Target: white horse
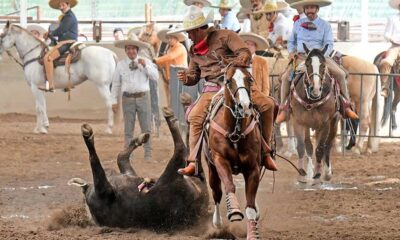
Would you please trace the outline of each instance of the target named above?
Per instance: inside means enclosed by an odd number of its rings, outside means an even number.
[[[90,46],[83,49],[81,53],[81,59],[75,63],[71,64],[70,69],[70,81],[65,66],[56,67],[54,73],[54,84],[56,89],[64,89],[78,85],[88,79],[96,85],[101,95],[105,100],[108,112],[108,119],[106,133],[112,133],[113,121],[113,114],[111,106],[111,99],[110,86],[116,65],[117,59],[116,55],[108,49],[96,46]],[[20,26],[11,24],[8,22],[0,34],[0,55],[11,48],[15,46],[23,65],[24,74],[27,81],[35,98],[37,122],[34,133],[47,133],[49,124],[46,107],[44,92],[38,89],[38,86],[45,83],[44,67],[38,62],[43,47],[47,45],[34,36],[28,31]]]

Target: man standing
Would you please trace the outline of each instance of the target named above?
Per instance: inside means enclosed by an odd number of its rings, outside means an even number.
[[[212,14],[206,18],[199,7],[191,6],[184,18],[183,23],[184,28],[173,32],[179,32],[186,31],[193,42],[193,45],[190,50],[190,59],[188,71],[178,71],[178,79],[186,85],[191,86],[196,85],[203,77],[205,80],[205,86],[202,93],[191,110],[188,116],[188,121],[190,125],[189,137],[190,153],[188,160],[188,167],[178,170],[178,173],[190,176],[194,175],[196,171],[195,164],[197,153],[194,151],[203,130],[203,123],[207,115],[207,110],[213,97],[220,89],[224,77],[223,66],[219,64],[222,58],[226,59],[233,66],[249,66],[251,58],[251,53],[241,38],[234,32],[222,29],[217,31],[214,27],[208,28],[208,23],[212,22]],[[261,132],[267,144],[271,144],[275,102],[262,93],[253,84],[250,89],[253,102],[261,116],[262,126]],[[270,152],[266,152],[262,160],[262,164],[268,169],[274,171],[278,170],[271,156]]]
[[[391,69],[395,61],[398,57],[400,52],[400,12],[388,18],[384,34],[385,39],[391,43],[391,47],[387,50],[387,54],[385,58],[381,62],[379,68],[382,74],[391,74]],[[381,95],[386,98],[389,92],[389,84],[390,86],[389,76],[381,76],[382,87],[381,90]],[[395,8],[393,9],[400,10],[400,0],[390,0],[389,3],[390,7]]]
[[[150,120],[151,113],[150,109],[149,90],[150,90],[149,81],[157,81],[159,75],[156,67],[148,58],[138,58],[138,51],[149,47],[149,45],[138,40],[137,37],[132,36],[132,40],[120,40],[115,42],[115,47],[124,48],[126,53],[127,57],[119,62],[113,75],[111,92],[112,96],[112,107],[114,112],[116,112],[118,107],[118,97],[121,92],[122,94],[122,105],[124,120],[125,143],[125,147],[127,147],[133,138],[133,134],[135,127],[136,114],[137,114],[142,134],[143,133],[151,133]],[[145,159],[151,159],[151,151],[150,140],[144,145],[145,155]]]
[[[114,40],[116,41],[119,40],[124,40],[124,34],[122,28],[115,28],[113,31]]]
[[[39,86],[38,89],[45,91],[53,91],[54,89],[53,74],[54,76],[54,66],[53,61],[57,59],[62,55],[69,50],[70,46],[77,40],[78,36],[78,22],[74,14],[71,9],[72,8],[77,5],[78,1],[76,0],[49,0],[49,6],[54,9],[59,9],[62,13],[60,23],[58,28],[45,34],[45,40],[48,37],[52,38],[57,37],[58,43],[55,47],[48,51],[44,57],[44,66],[46,74],[46,80],[45,86]]]
[[[46,32],[46,29],[45,29],[41,26],[38,24],[32,24],[27,26],[27,30],[31,32],[34,36],[43,41],[44,39],[43,40],[43,36]]]
[[[304,62],[305,58],[305,51],[302,44],[306,44],[309,49],[322,49],[328,44],[328,48],[325,54],[326,64],[330,73],[340,85],[340,92],[341,92],[344,109],[341,110],[344,118],[358,119],[358,116],[352,110],[351,111],[346,79],[346,72],[334,61],[328,57],[333,49],[333,36],[331,27],[329,23],[318,17],[319,8],[332,4],[330,0],[304,0],[293,3],[291,6],[295,8],[302,7],[307,17],[300,19],[294,23],[293,31],[288,43],[288,49],[290,56],[295,62],[295,66],[299,65],[297,61]],[[277,123],[281,123],[286,120],[287,115],[287,111],[289,107],[287,100],[289,94],[292,66],[290,65],[282,76],[281,98],[281,103],[280,112],[276,120]]]
[[[220,24],[220,29],[224,29],[231,30],[235,32],[239,32],[240,30],[240,25],[239,21],[236,16],[233,12],[232,10],[235,6],[237,4],[231,4],[229,0],[221,0],[219,5],[215,6],[210,6],[214,8],[219,8],[219,12],[222,18],[222,20]]]
[[[251,32],[252,32],[263,37],[263,38],[267,39],[268,35],[268,29],[269,23],[267,19],[266,18],[265,14],[259,13],[260,14],[250,14],[251,28]],[[247,8],[252,9],[252,13],[256,12],[261,11],[266,0],[241,0],[240,2],[243,8]]]
[[[167,34],[170,29],[164,29],[157,33],[159,39],[163,42],[168,44],[168,49],[166,54],[160,57],[154,59],[154,63],[161,67],[163,73],[164,85],[164,91],[167,101],[166,106],[170,106],[171,102],[170,90],[169,86],[170,78],[170,65],[176,66],[180,66],[186,68],[187,68],[187,50],[181,42],[185,41],[186,37],[183,33]]]

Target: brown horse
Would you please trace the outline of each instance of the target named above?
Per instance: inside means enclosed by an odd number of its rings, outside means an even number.
[[[305,169],[304,159],[310,172],[307,173],[309,179],[313,175],[310,170],[312,169],[312,163],[313,147],[310,137],[310,129],[316,130],[316,163],[314,180],[319,180],[321,176],[322,160],[324,160],[325,180],[328,181],[332,178],[332,165],[330,159],[330,154],[334,139],[336,135],[338,122],[340,116],[336,110],[337,94],[336,82],[329,74],[324,55],[328,46],[327,44],[323,50],[315,49],[310,51],[303,43],[307,56],[305,63],[305,71],[299,75],[294,79],[291,87],[290,104],[294,131],[297,141],[297,148],[299,160],[299,168]],[[300,177],[299,181],[305,181]],[[307,153],[305,158],[305,148]]]
[[[223,104],[216,114],[214,118],[210,119],[210,123],[208,139],[209,152],[205,150],[209,165],[209,183],[212,190],[215,207],[213,221],[214,227],[220,227],[222,223],[219,210],[219,206],[222,197],[221,180],[225,187],[227,207],[227,216],[230,221],[241,221],[244,217],[237,198],[235,194],[236,188],[231,174],[236,174],[242,173],[245,179],[246,207],[246,215],[248,220],[247,229],[247,239],[258,239],[258,228],[257,230],[258,219],[255,201],[260,179],[260,169],[262,137],[258,126],[258,115],[251,106],[250,96],[249,96],[251,76],[246,69],[240,68],[230,68],[225,75],[223,95]],[[203,144],[203,147],[208,145]]]
[[[381,125],[383,126],[387,121],[390,113],[391,119],[391,126],[389,126],[393,129],[397,129],[396,116],[396,114],[397,106],[400,101],[400,88],[399,84],[396,79],[396,81],[391,81],[390,88],[392,91],[389,92],[389,97],[385,98],[383,115],[381,121]],[[399,74],[400,72],[400,63],[399,59],[397,59],[391,71],[392,74]],[[385,52],[382,52],[376,56],[374,60],[374,65],[379,66]],[[389,80],[391,79],[390,77]]]

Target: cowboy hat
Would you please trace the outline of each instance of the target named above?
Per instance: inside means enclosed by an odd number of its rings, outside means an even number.
[[[127,34],[127,38],[130,39],[131,39],[131,36],[134,35],[138,36],[140,34],[142,27],[143,26],[137,26],[135,27],[134,27],[128,30]]]
[[[137,47],[140,49],[144,49],[148,48],[151,49],[151,46],[147,43],[140,41],[137,36],[133,34],[133,35],[129,36],[131,37],[125,40],[118,40],[114,42],[114,46],[115,46],[119,48],[124,48],[127,46],[132,46],[132,45]]]
[[[262,9],[259,11],[253,12],[253,14],[266,13],[277,12],[285,9],[290,5],[284,1],[277,1],[267,0]]]
[[[252,9],[254,7],[251,5],[251,1],[249,0],[240,0],[240,5],[244,8],[248,9]],[[266,0],[261,0],[263,6],[265,4]]]
[[[257,48],[255,49],[258,51],[266,50],[269,46],[268,42],[262,37],[254,33],[248,32],[246,33],[239,33],[239,37],[244,41],[251,41],[255,43]]]
[[[186,40],[187,38],[185,34],[181,32],[169,34],[167,33],[172,30],[170,29],[162,29],[164,30],[160,30],[157,34],[158,38],[163,42],[168,43],[168,41],[167,36],[171,36],[177,38],[179,42],[182,42]]]
[[[78,3],[78,0],[49,0],[49,6],[54,9],[59,9],[59,6],[60,2],[68,2],[71,8],[75,7]]]
[[[204,17],[204,14],[201,8],[200,8],[196,6],[192,5],[188,7],[188,11],[184,17],[183,20],[183,26],[182,28],[178,28],[174,30],[169,31],[168,34],[170,34],[182,32],[192,30],[206,25],[209,23],[213,22],[214,16],[214,12],[210,11],[207,16],[208,17]]]
[[[300,8],[309,5],[316,5],[320,7],[324,7],[329,5],[333,3],[332,2],[331,0],[303,0],[295,2],[290,5],[293,8]]]
[[[389,6],[397,10],[398,8],[399,10],[400,0],[390,0],[389,2]]]
[[[236,16],[238,19],[239,20],[246,19],[248,14],[251,14],[251,9],[248,9],[241,7],[239,11]]]
[[[203,4],[204,7],[210,7],[211,5],[211,3],[207,0],[184,0],[184,4],[188,6],[194,5],[194,3],[198,2]]]
[[[212,8],[229,9],[233,9],[237,4],[238,3],[230,3],[230,0],[220,0],[220,2],[218,5],[210,6]]]
[[[37,31],[40,35],[41,37],[46,31],[47,33],[46,29],[41,26],[37,24],[32,24],[27,26],[27,29],[29,32],[33,31]]]

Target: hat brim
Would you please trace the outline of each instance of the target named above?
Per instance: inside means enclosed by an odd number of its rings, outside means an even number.
[[[132,35],[133,34],[135,34],[137,37],[140,33],[142,28],[142,26],[137,26],[139,27],[134,27],[128,30],[127,35],[128,37]]]
[[[389,5],[392,9],[393,8],[397,10],[399,9],[400,1],[400,0],[391,0],[389,1]]]
[[[167,33],[171,30],[169,29],[162,29],[164,30],[160,30],[157,34],[158,38],[163,42],[168,43],[167,35],[168,36],[172,36],[177,38],[179,42],[182,42],[186,40],[186,37],[184,33],[182,32],[170,34]]]
[[[204,7],[210,7],[211,5],[211,3],[209,1],[205,0],[184,0],[185,5],[189,6],[194,5],[195,2],[200,2],[202,3]]]
[[[214,12],[212,11],[210,11],[207,16],[203,22],[197,25],[185,28],[178,28],[174,30],[169,31],[168,34],[172,34],[177,33],[188,31],[198,28],[199,28],[208,24],[212,22],[213,22],[214,18]]]
[[[293,8],[301,8],[307,5],[316,5],[320,7],[324,7],[332,4],[332,2],[331,1],[317,0],[305,0],[301,1],[295,2],[290,5]]]
[[[226,9],[232,9],[236,7],[238,3],[234,3],[233,5],[229,5],[228,7],[228,5],[224,5],[220,4],[221,5],[216,5],[210,6],[211,8]]]
[[[287,8],[288,6],[289,8],[289,4],[285,2],[281,1],[277,1],[276,3],[277,5],[277,9],[265,10],[263,9],[259,11],[253,12],[253,14],[267,13],[274,12],[278,12],[283,10]]]
[[[50,0],[49,2],[49,6],[54,9],[59,9],[59,5],[61,1],[66,1],[64,0]],[[69,3],[71,8],[75,7],[78,3],[78,0],[67,0]]]
[[[136,46],[140,49],[143,49],[150,48],[150,45],[148,43],[140,42],[142,41],[130,40],[118,40],[114,42],[114,46],[118,48],[123,48],[123,49],[127,46]]]
[[[252,7],[251,2],[250,0],[240,0],[240,5],[244,8],[249,9],[253,9],[253,5]],[[264,5],[266,1],[267,0],[262,0],[262,5]]]
[[[264,50],[265,50],[269,48],[269,44],[268,43],[265,39],[258,35],[253,33],[240,33],[239,36],[243,41],[251,41],[255,43],[257,48],[256,49],[257,51]]]
[[[241,8],[237,14],[236,16],[239,20],[244,19],[246,19],[248,14],[251,14],[251,10],[249,9],[247,9]]]
[[[29,25],[27,26],[27,30],[31,32],[31,31],[35,31],[39,32],[40,35],[43,35],[46,31],[47,33],[46,29],[39,25],[35,24],[33,25]]]

